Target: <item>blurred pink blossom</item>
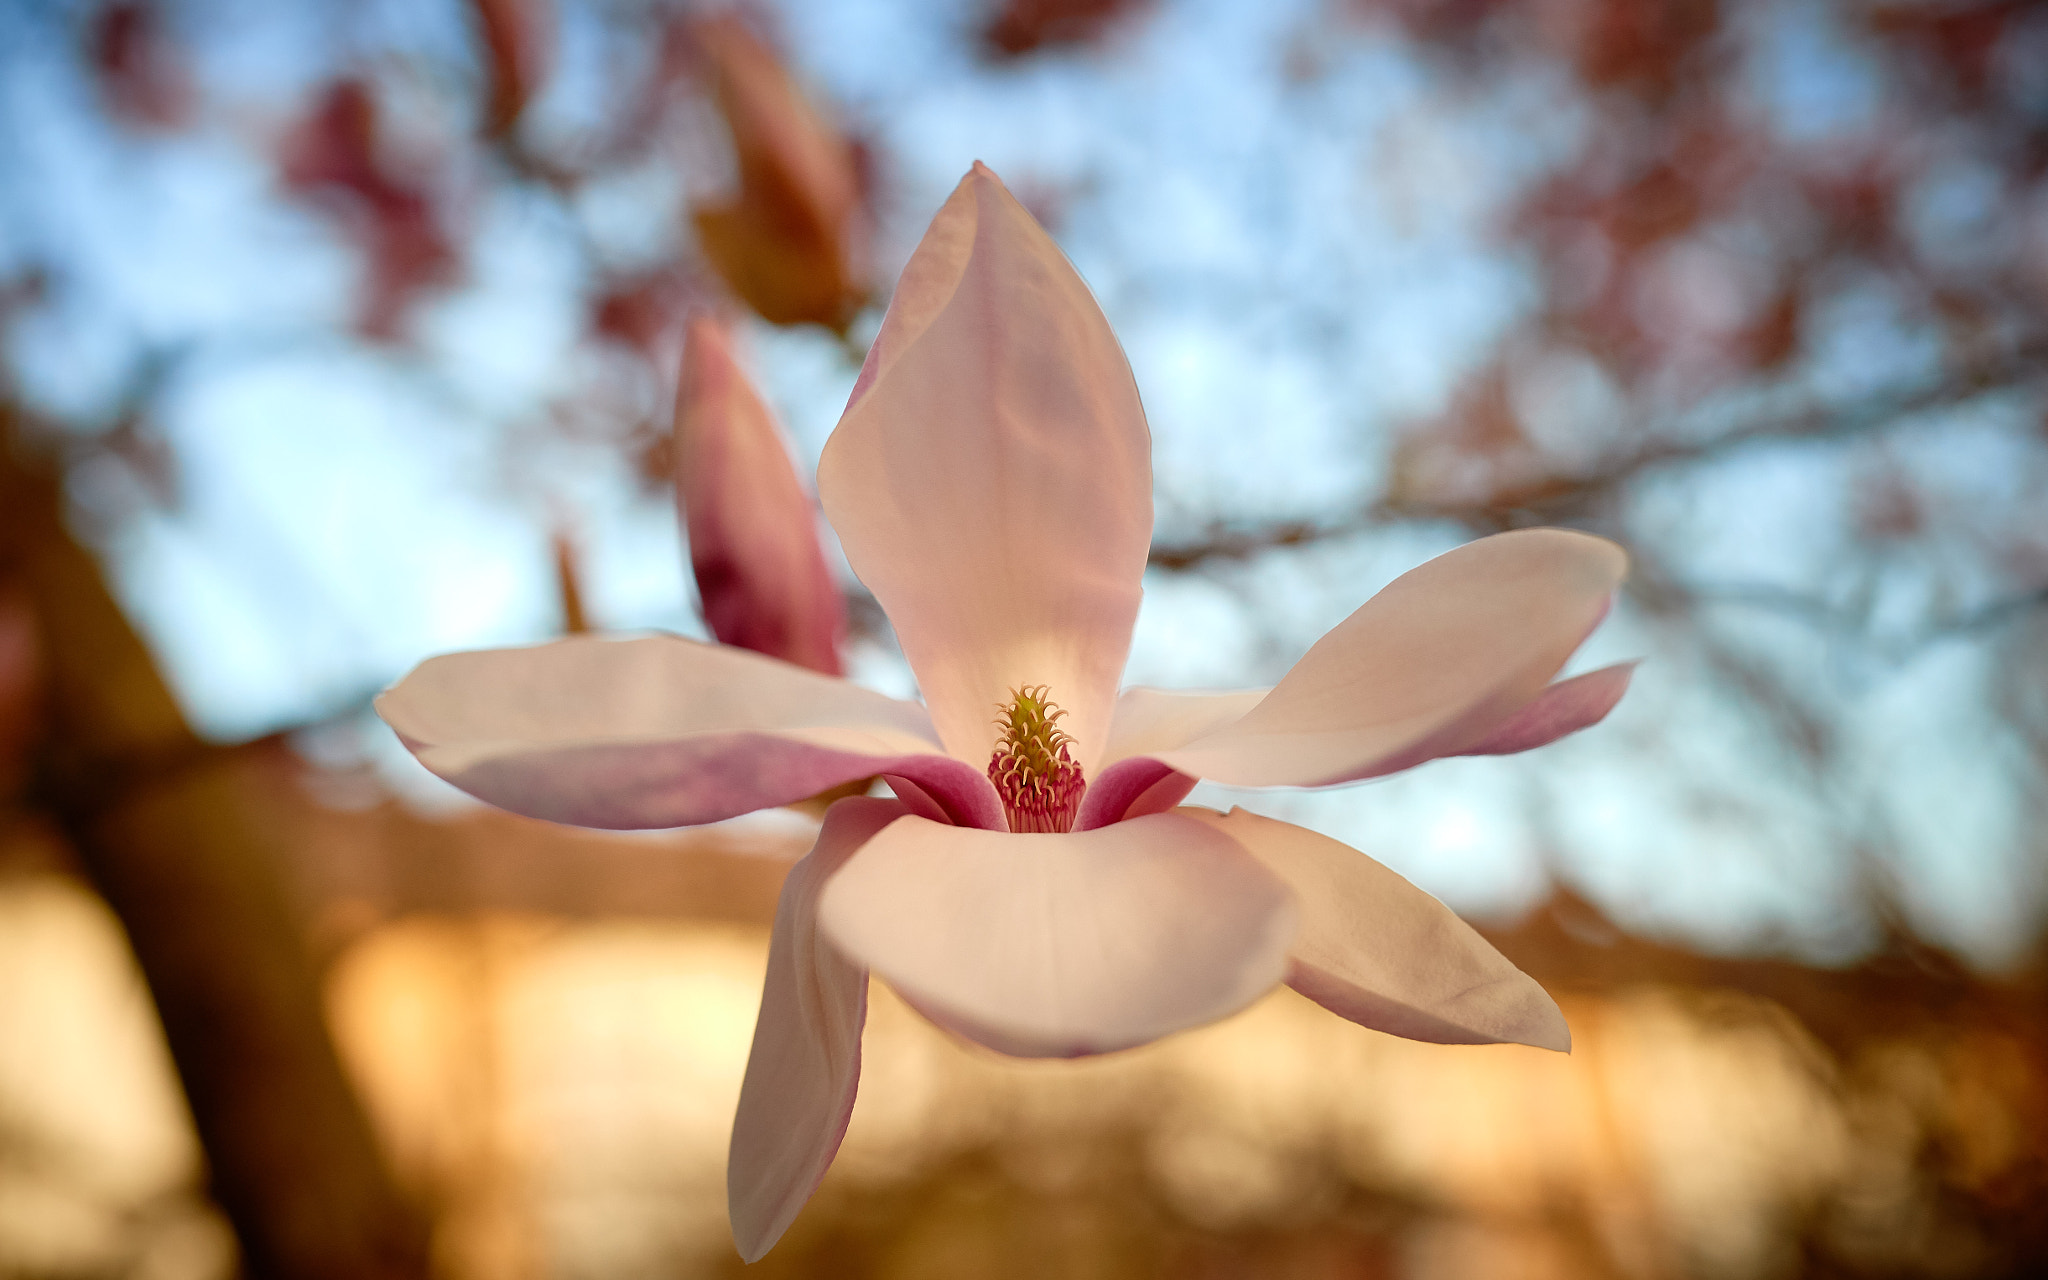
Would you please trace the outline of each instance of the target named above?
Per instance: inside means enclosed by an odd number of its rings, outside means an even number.
[[[844,602],[821,553],[813,505],[796,472],[781,428],[733,358],[728,336],[716,320],[699,316],[688,325],[678,392],[674,437],[678,507],[686,524],[691,562],[706,623],[719,641],[831,675],[841,674],[838,646],[844,630]]]
[[[545,80],[553,55],[555,17],[550,0],[469,0],[483,52],[483,68],[487,77],[487,95],[484,104],[484,123],[487,134],[505,134],[516,123]]]
[[[155,4],[119,0],[104,7],[91,19],[88,36],[90,61],[112,114],[126,123],[153,128],[174,128],[188,123],[196,100],[194,78],[185,52],[167,31],[162,11]]]
[[[660,827],[717,820],[879,773],[896,797],[841,799],[784,886],[728,1164],[730,1211],[740,1253],[758,1259],[793,1221],[835,1155],[855,1096],[870,969],[941,1026],[999,1052],[1040,1058],[1111,1052],[1231,1014],[1283,981],[1349,1020],[1399,1036],[1446,1043],[1515,1042],[1566,1050],[1570,1035],[1552,999],[1442,905],[1369,857],[1322,835],[1257,815],[1178,806],[1198,778],[1253,787],[1342,785],[1449,755],[1526,750],[1600,720],[1624,692],[1627,666],[1550,683],[1607,609],[1626,562],[1612,543],[1560,529],[1512,532],[1458,547],[1399,578],[1324,637],[1269,691],[1192,693],[1118,687],[1138,607],[1152,524],[1149,434],[1126,358],[1087,288],[1051,240],[987,168],[976,165],[943,207],[908,265],[819,471],[819,493],[855,570],[890,615],[925,699],[909,703],[732,648],[672,638],[590,639],[429,659],[379,700],[379,710],[428,768],[482,799],[538,818],[607,828]]]
[[[381,340],[397,339],[411,304],[422,291],[454,279],[459,259],[431,192],[424,165],[406,162],[390,148],[378,100],[368,80],[348,76],[329,84],[311,110],[279,139],[277,160],[285,189],[326,206],[361,249],[367,270],[358,324],[363,335]]]
[[[692,214],[704,252],[729,287],[762,317],[776,324],[816,323],[839,329],[854,315],[866,291],[866,220],[854,149],[801,93],[787,70],[737,16],[727,13],[698,22],[691,30],[712,71],[716,100],[731,132],[739,184],[729,199],[699,206]]]

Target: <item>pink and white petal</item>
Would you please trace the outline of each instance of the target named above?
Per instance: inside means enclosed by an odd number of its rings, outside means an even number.
[[[771,941],[762,999],[732,1132],[727,1174],[729,1213],[736,1247],[748,1264],[758,1259],[779,1239],[817,1187],[841,1143],[856,1096],[867,1001],[867,972],[826,944],[817,927],[818,898],[826,882],[856,850],[906,811],[892,801],[862,797],[840,800],[828,810],[814,848],[790,870],[781,891]]]
[[[1227,815],[1192,808],[1179,810],[1229,835],[1291,888],[1302,912],[1288,984],[1328,1009],[1360,1025],[1410,1039],[1451,1044],[1516,1043],[1569,1052],[1571,1036],[1560,1011],[1547,994],[1445,906],[1378,862],[1338,841],[1294,825],[1235,809]]]
[[[820,914],[827,936],[943,1024],[996,1051],[1024,1057],[1069,1057],[1130,1047],[1236,1012],[1282,980],[1294,934],[1296,907],[1283,884],[1220,830],[1176,812],[1143,817],[1093,831],[1054,835],[1008,835],[902,819],[880,834],[826,887]]]
[[[1540,747],[1602,721],[1627,691],[1637,663],[1629,662],[1610,666],[1550,684],[1532,701],[1477,742],[1460,750],[1460,755],[1493,755],[1517,753]]]
[[[1138,686],[1125,689],[1116,700],[1108,741],[1100,762],[1105,766],[1122,759],[1174,749],[1222,729],[1239,720],[1270,693],[1269,688],[1220,692],[1169,690]]]
[[[799,478],[782,429],[734,358],[728,337],[718,321],[700,315],[687,328],[675,418],[676,492],[688,535],[689,554],[705,621],[718,640],[834,676],[841,672],[838,648],[844,629],[844,601],[823,557],[814,508]]]
[[[996,742],[995,713],[1016,685],[1049,685],[1084,770],[1094,770],[1103,750],[1138,603],[1152,520],[1149,435],[1127,360],[1088,289],[1051,239],[984,166],[977,164],[942,208],[907,267],[846,413],[825,448],[819,470],[820,496],[853,568],[888,612],[947,751],[980,768]]]
[[[1075,821],[1075,830],[1090,830],[1130,818],[1163,812],[1176,806],[1198,782],[1149,754],[1172,749],[1231,724],[1267,695],[1264,689],[1223,692],[1176,691],[1134,686],[1120,693],[1100,770],[1091,778]]]
[[[620,829],[665,827],[707,822],[797,800],[855,779],[889,772],[909,777],[946,800],[953,819],[1002,825],[1000,803],[983,773],[942,754],[922,708],[760,655],[670,636],[627,638],[574,637],[535,647],[447,655],[427,660],[377,700],[377,711],[428,769],[483,801],[530,816],[577,825]]]
[[[1358,780],[1466,750],[1532,702],[1606,611],[1626,568],[1626,555],[1610,541],[1571,531],[1541,528],[1496,535],[1454,549],[1399,577],[1316,643],[1263,700],[1231,724],[1156,756],[1182,773],[1239,786],[1318,786]]]
[[[1090,831],[1132,818],[1164,812],[1176,806],[1197,784],[1197,779],[1177,771],[1150,756],[1134,756],[1113,762],[1088,782],[1072,828],[1077,831]]]

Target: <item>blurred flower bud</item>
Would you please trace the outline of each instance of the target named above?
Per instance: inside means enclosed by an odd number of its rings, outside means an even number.
[[[981,29],[981,42],[985,52],[998,59],[1014,59],[1043,49],[1084,46],[1100,40],[1113,25],[1130,11],[1146,6],[1126,0],[1006,0]]]
[[[844,602],[821,551],[812,503],[796,473],[782,431],[733,358],[727,336],[718,322],[700,316],[688,326],[677,403],[675,443],[677,494],[704,616],[716,639],[829,674],[839,674],[838,644],[844,629]]]
[[[800,94],[787,71],[737,17],[724,14],[697,24],[693,33],[711,68],[718,105],[732,134],[739,189],[728,201],[699,207],[692,213],[704,253],[730,288],[762,317],[776,324],[816,323],[840,330],[858,309],[865,293],[866,218],[861,208],[853,149]]]
[[[92,20],[88,36],[90,62],[111,112],[126,124],[165,129],[187,123],[193,105],[194,89],[191,71],[182,51],[165,30],[162,16],[154,5],[145,3],[110,3]]]
[[[686,315],[717,305],[721,298],[715,286],[670,264],[649,271],[612,277],[600,281],[591,303],[589,323],[592,333],[632,349],[653,362],[665,365],[673,356]]]
[[[512,128],[545,79],[552,52],[553,10],[549,0],[470,0],[484,51],[484,66],[488,79],[483,125],[487,134],[500,136]]]
[[[358,326],[365,337],[394,339],[413,299],[419,292],[452,279],[458,256],[442,226],[424,174],[397,161],[383,141],[377,101],[366,81],[345,77],[331,84],[310,113],[280,139],[278,158],[281,176],[287,190],[327,207],[359,247],[366,261],[366,279]]]

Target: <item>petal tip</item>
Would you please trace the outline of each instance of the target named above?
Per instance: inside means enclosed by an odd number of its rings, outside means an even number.
[[[1626,578],[1630,560],[1627,551],[1615,541],[1599,535],[1569,528],[1547,526],[1518,531],[1523,534],[1544,538],[1559,548],[1570,547],[1604,581],[1616,587]],[[1514,534],[1495,536],[1510,537]]]
[[[1530,1025],[1519,1035],[1512,1037],[1513,1042],[1536,1048],[1569,1055],[1572,1050],[1572,1035],[1565,1017],[1553,998],[1524,973],[1523,978],[1536,991],[1541,1003]]]
[[[423,731],[416,717],[407,713],[417,708],[409,705],[414,700],[408,687],[432,659],[416,665],[402,677],[376,694],[372,700],[372,710],[411,752],[433,744],[422,735]]]
[[[1618,587],[1621,582],[1626,579],[1630,565],[1630,558],[1627,552],[1619,543],[1593,534],[1577,533],[1577,536],[1595,545],[1590,548],[1614,585]]]
[[[734,1227],[734,1242],[736,1251],[744,1264],[749,1265],[759,1261],[772,1248],[774,1241],[743,1241],[737,1227]]]
[[[724,351],[727,347],[723,326],[709,313],[700,311],[690,316],[685,325],[686,343],[707,344]]]

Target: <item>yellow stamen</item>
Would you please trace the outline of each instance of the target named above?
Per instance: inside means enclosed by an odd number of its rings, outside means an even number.
[[[1071,830],[1085,784],[1080,766],[1072,759],[1069,749],[1074,740],[1056,724],[1066,713],[1048,700],[1049,685],[1013,688],[1011,702],[997,707],[1003,713],[994,721],[1003,735],[994,750],[986,772],[1002,797],[1011,832],[1065,832]]]

